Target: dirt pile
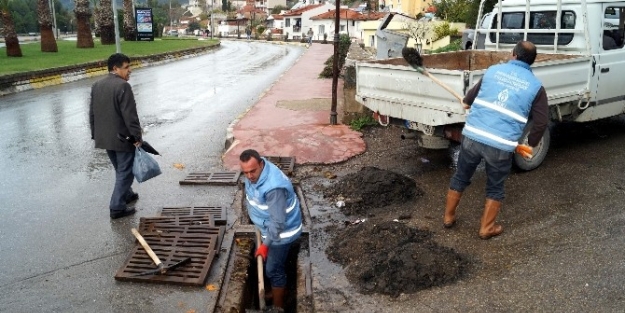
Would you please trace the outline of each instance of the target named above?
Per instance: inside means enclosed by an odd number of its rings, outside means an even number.
[[[378,208],[397,203],[403,203],[423,194],[422,190],[418,189],[414,180],[406,176],[374,167],[363,167],[360,171],[348,174],[339,181],[324,192],[324,196],[332,201],[344,201],[345,205],[340,209],[344,214],[349,215],[364,214],[369,209],[374,208]]]
[[[431,240],[430,232],[411,227],[399,222],[387,221],[376,224],[368,220],[364,223],[353,226],[349,226],[332,240],[326,251],[329,259],[346,267],[346,275],[350,282],[355,285],[364,293],[380,293],[398,297],[402,293],[410,293],[434,286],[438,286],[457,280],[463,273],[468,262],[452,249],[440,246]]]

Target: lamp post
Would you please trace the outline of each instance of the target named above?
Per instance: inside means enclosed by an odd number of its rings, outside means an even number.
[[[116,6],[116,0],[113,0],[112,3],[113,14],[114,20],[115,35],[116,51],[118,53],[122,53],[121,49],[119,33],[119,29],[118,14]]]

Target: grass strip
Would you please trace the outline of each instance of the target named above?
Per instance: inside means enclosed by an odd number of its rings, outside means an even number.
[[[80,49],[76,47],[76,41],[62,40],[57,40],[58,52],[54,53],[48,52],[41,52],[41,47],[39,42],[26,43],[20,43],[23,57],[7,57],[5,47],[0,48],[0,76],[46,69],[58,67],[105,60],[112,54],[116,52],[116,45],[102,45],[97,37],[94,40],[95,48],[85,49]],[[217,40],[177,39],[158,40],[150,41],[121,42],[121,52],[132,58],[168,52],[173,52],[193,48],[215,45],[220,42]]]

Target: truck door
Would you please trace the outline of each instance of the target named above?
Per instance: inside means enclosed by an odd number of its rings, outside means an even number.
[[[623,12],[625,12],[625,6],[619,7],[612,4],[604,4],[604,13],[602,17],[603,33],[603,39],[600,43],[601,47],[598,57],[597,64],[598,84],[597,89],[598,111],[603,111],[598,115],[604,115],[609,116],[618,114],[622,112],[625,105],[625,82],[622,75],[625,71],[625,50],[623,46]]]

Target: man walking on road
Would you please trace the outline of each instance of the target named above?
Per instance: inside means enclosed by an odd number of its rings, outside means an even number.
[[[450,182],[450,187],[447,194],[444,218],[444,226],[448,228],[453,226],[456,221],[455,212],[463,192],[470,185],[472,176],[481,160],[485,160],[487,177],[485,206],[479,232],[480,239],[488,239],[503,233],[503,226],[494,224],[505,196],[504,183],[511,169],[513,155],[530,116],[534,122],[528,137],[528,144],[534,148],[539,143],[548,124],[548,108],[546,91],[540,82],[533,74],[530,68],[537,56],[536,47],[531,42],[523,41],[517,44],[512,52],[512,58],[508,63],[490,66],[481,80],[464,97],[465,108],[470,108],[463,131],[463,136],[456,171]]]
[[[116,176],[115,184],[109,206],[111,219],[115,219],[134,214],[136,209],[126,206],[139,198],[138,194],[133,192],[131,187],[134,177],[132,169],[135,153],[135,148],[141,145],[142,132],[132,89],[128,81],[131,73],[129,56],[117,53],[110,56],[107,63],[109,72],[107,76],[93,85],[91,91],[89,118],[92,138],[95,142],[95,147],[105,149],[115,170]],[[137,140],[134,144],[120,141],[117,137],[117,133],[132,136]]]
[[[262,244],[257,248],[255,256],[261,255],[265,263],[265,272],[271,284],[273,307],[284,308],[284,299],[286,280],[285,264],[291,244],[300,237],[302,230],[302,221],[299,201],[291,183],[284,173],[276,166],[267,160],[261,157],[257,151],[249,149],[242,152],[240,156],[241,171],[245,174],[245,190],[248,213],[255,226],[260,230],[263,240]]]

